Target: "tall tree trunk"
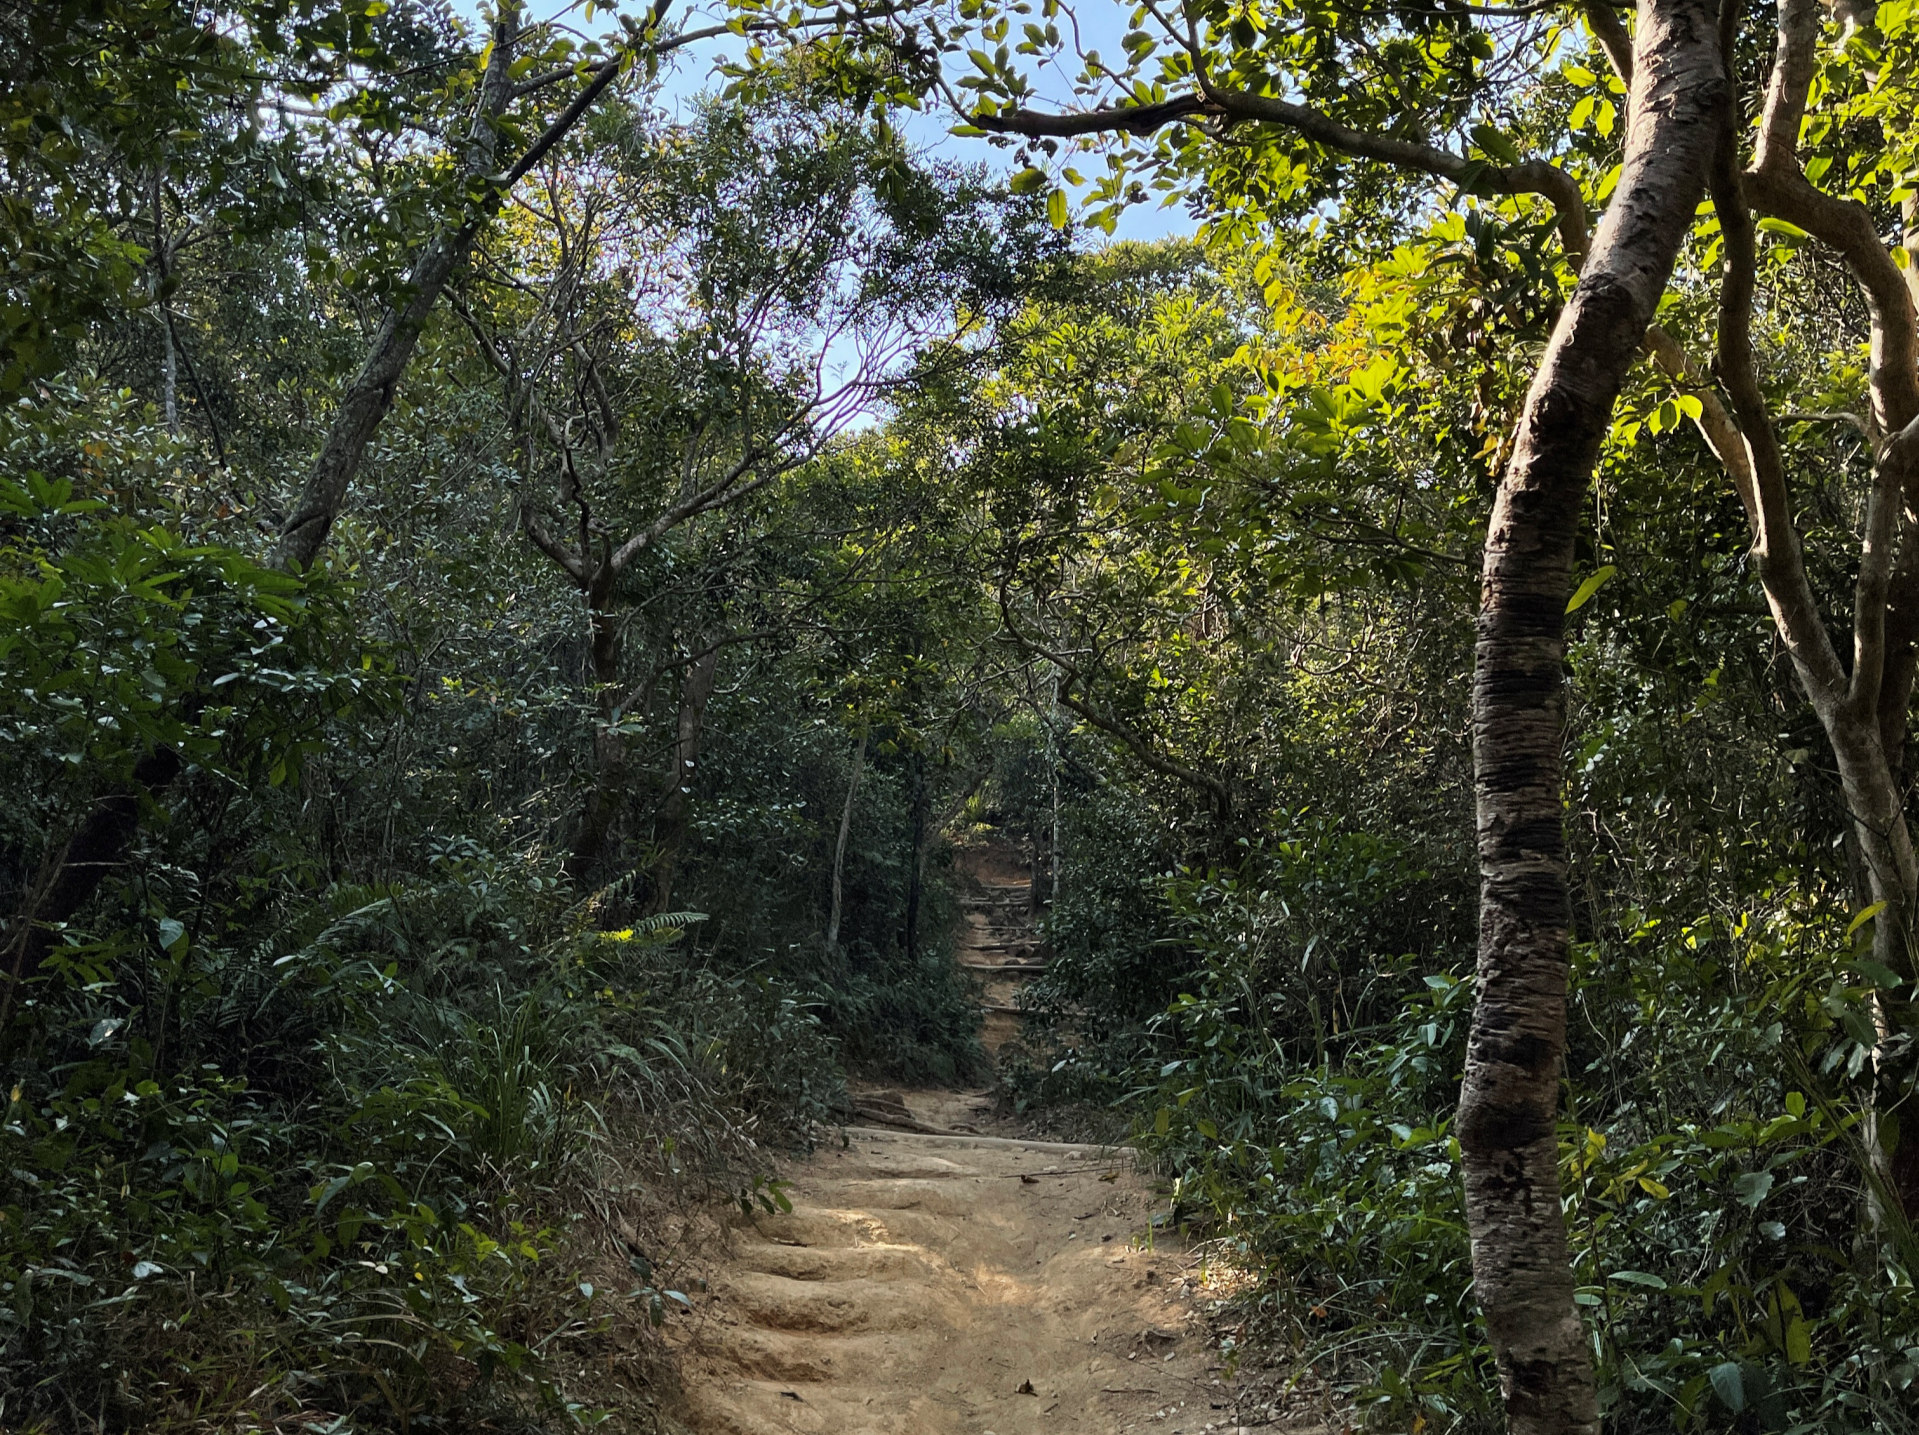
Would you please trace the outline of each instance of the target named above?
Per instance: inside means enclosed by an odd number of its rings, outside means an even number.
[[[843,866],[868,739],[868,731],[863,727],[856,749],[835,847],[831,876],[829,915],[825,935],[825,949],[830,954],[836,953],[843,907]]]
[[[170,324],[163,318],[161,326],[161,336],[163,349],[161,385],[162,391],[162,411],[166,429],[170,436],[178,437],[179,429],[177,392],[177,357]]]
[[[578,885],[584,885],[599,861],[626,798],[629,738],[620,729],[619,692],[623,631],[617,614],[604,605],[592,604],[589,594],[589,659],[595,690],[595,717],[592,736],[594,776],[583,805],[572,853],[566,865],[567,875]]]
[[[676,738],[665,775],[666,795],[655,823],[659,836],[650,909],[655,914],[670,910],[672,893],[689,826],[690,794],[699,756],[707,707],[715,685],[720,649],[716,645],[692,660],[682,687]]]
[[[1840,719],[1826,724],[1852,825],[1866,870],[1870,903],[1883,905],[1872,923],[1873,959],[1908,982],[1915,974],[1912,943],[1915,909],[1919,907],[1919,868],[1904,810],[1903,796],[1885,760],[1875,722]],[[1879,1042],[1874,1064],[1874,1092],[1867,1124],[1867,1146],[1890,1195],[1908,1222],[1919,1216],[1919,1101],[1904,1089],[1912,1058],[1904,1053],[1900,1036],[1910,1018],[1910,1003],[1896,991],[1875,992],[1873,1007]],[[1885,1219],[1884,1203],[1874,1200],[1875,1220]]]
[[[1775,56],[1750,171],[1740,174],[1732,138],[1745,128],[1736,114],[1714,183],[1726,268],[1720,294],[1719,369],[1744,436],[1744,452],[1726,465],[1742,492],[1754,529],[1753,555],[1780,635],[1835,754],[1855,846],[1866,870],[1865,899],[1881,904],[1873,925],[1873,953],[1882,965],[1910,981],[1919,873],[1905,811],[1905,750],[1919,641],[1919,323],[1910,274],[1903,276],[1864,204],[1821,191],[1807,179],[1798,156],[1806,109],[1819,69],[1817,52],[1826,14],[1817,0],[1779,0]],[[1879,435],[1854,588],[1851,671],[1842,662],[1808,580],[1781,450],[1759,379],[1751,326],[1759,263],[1748,193],[1762,211],[1798,224],[1837,252],[1858,282],[1870,326],[1869,389],[1872,425]],[[1912,1013],[1907,997],[1890,988],[1874,994],[1878,1038],[1867,1135],[1874,1166],[1907,1219],[1919,1213],[1919,1099],[1911,1090],[1913,1056],[1904,1043]],[[1835,5],[1847,38],[1871,17],[1871,6]],[[1874,1201],[1875,1214],[1883,1223],[1888,1202]],[[1914,252],[1909,226],[1903,252]]]
[[[1473,697],[1478,846],[1482,880],[1476,1002],[1458,1118],[1476,1287],[1498,1367],[1509,1427],[1517,1435],[1586,1435],[1599,1429],[1593,1370],[1573,1287],[1557,1160],[1556,1118],[1565,1033],[1570,910],[1563,825],[1564,619],[1582,502],[1620,386],[1644,339],[1705,185],[1728,87],[1713,8],[1701,0],[1648,0],[1639,10],[1624,169],[1569,304],[1554,331],[1521,412],[1513,456],[1498,492],[1485,546]]]
[[[915,749],[911,769],[912,783],[910,812],[908,882],[904,938],[905,953],[909,963],[916,961],[919,953],[919,924],[922,899],[924,850],[926,837],[927,795],[924,751]]]

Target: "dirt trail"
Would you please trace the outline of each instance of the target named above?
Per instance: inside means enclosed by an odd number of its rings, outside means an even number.
[[[691,1423],[698,1435],[1003,1435],[1234,1431],[1232,1399],[1194,1310],[1196,1263],[1181,1250],[1148,1241],[1157,1201],[1127,1152],[971,1133],[991,1126],[988,1092],[867,1092],[860,1108],[898,1123],[895,1129],[849,1127],[846,1148],[830,1147],[790,1172],[792,1214],[738,1217],[731,1253],[679,1338]],[[968,864],[976,883],[959,956],[989,981],[986,1041],[993,1050],[1017,1028],[1011,1009],[1017,966],[1043,960],[1026,907],[1026,876],[1009,850],[989,847]]]

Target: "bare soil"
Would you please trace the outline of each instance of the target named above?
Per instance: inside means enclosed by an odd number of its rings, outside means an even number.
[[[689,1424],[698,1435],[1004,1435],[1238,1431],[1232,1391],[1197,1308],[1199,1262],[1178,1244],[1155,1238],[1153,1216],[1166,1208],[1128,1150],[1024,1139],[994,1115],[992,1092],[867,1090],[854,1093],[862,1118],[890,1124],[853,1127],[790,1173],[792,1213],[735,1216],[729,1254],[714,1271],[694,1316],[675,1325]],[[1027,872],[1011,849],[998,844],[967,854],[974,885],[958,959],[987,978],[986,1042],[992,1051],[1018,1031],[1012,1008],[1020,965],[1044,962],[1028,906]]]

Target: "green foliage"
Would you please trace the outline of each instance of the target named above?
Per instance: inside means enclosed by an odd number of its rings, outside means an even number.
[[[679,924],[571,936],[555,882],[469,846],[448,848],[433,885],[335,894],[283,924],[319,930],[295,951],[179,952],[184,995],[167,1025],[114,999],[131,984],[111,982],[43,997],[40,1023],[54,1045],[14,1090],[1,1139],[19,1184],[8,1204],[0,1267],[9,1300],[0,1347],[14,1419],[106,1404],[122,1419],[158,1419],[195,1397],[196,1383],[143,1394],[173,1361],[233,1373],[219,1349],[239,1329],[257,1331],[246,1357],[251,1419],[331,1401],[378,1403],[388,1419],[494,1404],[559,1415],[576,1399],[561,1374],[632,1309],[657,1323],[667,1296],[643,1250],[617,1287],[596,1288],[604,1262],[573,1203],[587,1182],[632,1207],[642,1182],[709,1181],[751,1192],[755,1144],[798,1141],[835,1098],[815,1022],[769,984],[689,970],[671,954]],[[248,1033],[245,1053],[229,1055],[236,1022]],[[614,1154],[638,1135],[649,1157]]]
[[[498,137],[512,155],[616,52],[632,71],[513,193],[458,179],[487,40],[441,3],[48,3],[0,14],[0,865],[7,1109],[0,1139],[0,1425],[24,1429],[652,1425],[644,1403],[589,1376],[682,1308],[663,1209],[706,1196],[777,1209],[777,1162],[833,1117],[848,1068],[920,1082],[983,1079],[976,993],[949,960],[956,911],[944,832],[988,820],[1061,873],[1010,1091],[1130,1122],[1173,1180],[1177,1213],[1250,1274],[1254,1337],[1309,1362],[1382,1429],[1486,1426],[1494,1416],[1450,1127],[1472,990],[1473,820],[1467,753],[1475,549],[1535,355],[1573,283],[1556,218],[1498,172],[1549,155],[1597,209],[1616,180],[1623,87],[1554,13],[1189,4],[1183,36],[1148,6],[1100,60],[1053,5],[888,9],[857,26],[736,5],[728,91],[668,117],[653,105],[660,15],[590,38],[530,23]],[[1907,1431],[1919,1363],[1912,1239],[1871,1165],[1867,1086],[1905,1059],[1897,975],[1869,956],[1841,788],[1755,594],[1743,512],[1698,440],[1712,381],[1646,371],[1623,394],[1567,606],[1575,944],[1563,1150],[1564,1200],[1611,1429]],[[1759,279],[1769,386],[1808,411],[1782,425],[1816,592],[1850,584],[1866,444],[1834,419],[1870,407],[1857,309],[1810,234],[1769,218]],[[1454,156],[1401,180],[1271,123],[1200,124],[1019,147],[1010,180],[915,153],[891,113],[948,84],[979,121],[1034,102],[1049,66],[1078,94],[1149,106],[1193,90],[1202,58],[1213,82]],[[295,579],[261,560],[380,318],[431,239],[470,222],[481,236],[381,423],[324,564]],[[1888,3],[1823,56],[1802,146],[1808,175],[1894,229],[1911,184],[1911,7]],[[1074,248],[1068,187],[1096,230],[1150,194],[1191,201],[1213,242]],[[1710,331],[1719,220],[1703,216],[1661,322],[1695,345]],[[566,860],[596,799],[610,816],[591,861]],[[101,815],[123,817],[116,842],[73,854]],[[62,878],[99,878],[49,919]],[[587,571],[638,533],[629,566]]]

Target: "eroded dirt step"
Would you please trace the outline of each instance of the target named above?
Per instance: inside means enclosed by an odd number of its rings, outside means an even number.
[[[833,1432],[837,1435],[1022,1435],[1231,1429],[1231,1396],[1193,1310],[1198,1266],[1190,1254],[1149,1241],[1156,1197],[1125,1155],[1039,1142],[858,1133],[845,1149],[824,1150],[792,1172],[793,1213],[738,1218],[730,1260],[715,1276],[697,1314],[677,1330],[697,1435]]]
[[[1154,1242],[1151,1216],[1163,1207],[1127,1152],[1025,1139],[997,1111],[994,1091],[902,1090],[867,1083],[851,1092],[856,1116],[886,1129],[856,1128],[790,1172],[792,1213],[735,1218],[730,1252],[691,1319],[675,1327],[696,1435],[1119,1435],[1177,1435],[1238,1428],[1232,1393],[1193,1309],[1200,1265],[1189,1253]],[[1045,970],[1024,857],[1001,842],[963,852],[960,870],[973,882],[957,936],[956,961],[986,979],[983,1040],[993,1054],[1020,1029],[1012,999],[1021,979]]]

